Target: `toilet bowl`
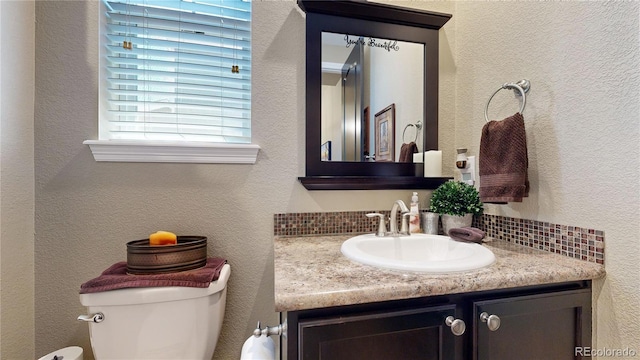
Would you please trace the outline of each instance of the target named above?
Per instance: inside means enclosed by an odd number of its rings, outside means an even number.
[[[51,360],[55,359],[66,360],[83,360],[83,348],[76,346],[72,346],[57,350],[41,357],[37,360]]]
[[[182,287],[155,287],[123,289],[93,293],[80,294],[80,303],[87,307],[94,321],[89,323],[91,345],[96,359],[210,359],[215,349],[222,325],[226,302],[227,282],[230,275],[230,265],[224,264],[218,279],[212,282],[208,288]]]

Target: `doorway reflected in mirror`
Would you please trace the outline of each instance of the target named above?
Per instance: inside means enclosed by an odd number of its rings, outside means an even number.
[[[332,153],[331,141],[327,141],[321,145],[321,160],[324,161],[330,161],[332,157]]]

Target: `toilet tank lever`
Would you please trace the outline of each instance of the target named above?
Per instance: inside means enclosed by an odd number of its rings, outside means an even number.
[[[273,327],[268,326],[263,329],[261,329],[261,323],[259,322],[258,321],[257,326],[256,328],[253,332],[254,337],[259,337],[263,335],[266,336],[276,335],[281,336],[286,336],[287,325],[285,319],[285,322],[276,326],[271,326]]]
[[[82,315],[78,316],[77,320],[79,321],[92,322],[99,323],[103,321],[104,319],[104,314],[100,312],[98,312],[98,313],[90,315]]]

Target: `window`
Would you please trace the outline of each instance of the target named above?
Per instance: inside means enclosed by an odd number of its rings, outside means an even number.
[[[93,145],[104,147],[121,154],[123,145],[140,149],[148,155],[159,149],[164,153],[154,160],[138,154],[120,161],[181,161],[166,152],[177,147],[180,153],[185,153],[185,146],[194,157],[187,162],[207,162],[205,153],[215,149],[228,153],[234,149],[250,150],[256,154],[259,147],[251,144],[251,2],[240,0],[102,0],[101,5],[101,32],[99,141],[87,141],[98,161]],[[228,161],[212,162],[239,162],[225,155]]]

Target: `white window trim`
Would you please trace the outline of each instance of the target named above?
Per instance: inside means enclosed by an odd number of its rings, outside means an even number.
[[[89,145],[96,162],[139,162],[174,163],[206,163],[229,164],[255,164],[260,147],[254,144],[240,144],[193,142],[181,142],[134,140],[85,140],[82,144]]]

